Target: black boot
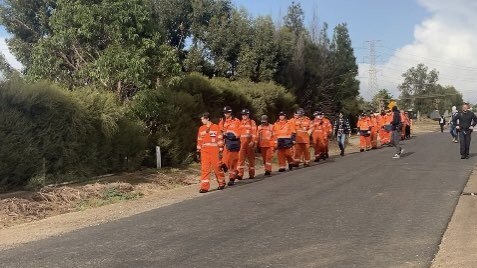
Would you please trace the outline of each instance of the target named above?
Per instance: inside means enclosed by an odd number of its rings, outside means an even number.
[[[265,176],[270,176],[271,175],[271,171],[265,171]]]
[[[220,186],[216,189],[218,190],[222,190],[226,187],[223,185],[221,186]]]
[[[341,150],[340,155],[340,156],[344,156],[344,150]]]
[[[289,166],[289,170],[292,170],[294,166],[294,164],[293,163],[289,163],[288,168]],[[285,169],[284,168],[284,170],[285,170]]]
[[[235,185],[235,180],[230,180],[227,184],[228,186],[232,186]]]
[[[280,172],[284,172],[287,170],[285,168],[281,168],[277,171]]]
[[[209,190],[201,189],[200,188],[199,193],[207,193],[208,191]]]
[[[319,157],[315,157],[314,163],[315,162],[319,162],[320,160],[320,158]]]

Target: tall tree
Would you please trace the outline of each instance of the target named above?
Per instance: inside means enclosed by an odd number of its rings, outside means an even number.
[[[407,109],[414,109],[423,112],[428,112],[430,108],[429,101],[434,97],[430,94],[434,93],[437,86],[438,78],[438,71],[434,69],[431,70],[425,65],[421,63],[416,66],[412,67],[402,74],[404,80],[402,84],[398,86],[401,93],[400,99],[401,99],[400,105]]]
[[[272,80],[277,70],[277,46],[275,42],[275,28],[271,17],[267,16],[268,17],[258,17],[253,21],[252,30],[252,34],[253,38],[250,40],[250,44],[244,44],[242,47],[238,62],[238,75],[242,77],[246,77],[255,82],[268,81]]]
[[[176,75],[180,72],[176,51],[168,45],[165,36],[159,35],[158,25],[153,19],[154,15],[152,9],[153,2],[149,0],[100,0],[93,3],[88,0],[58,0],[56,9],[50,20],[51,33],[40,40],[33,50],[32,64],[27,74],[34,78],[47,79],[61,83],[71,88],[76,86],[93,85],[117,92],[118,96],[122,99],[128,98],[141,88],[153,87],[160,82]]]
[[[391,93],[386,89],[380,89],[373,97],[371,102],[374,107],[374,109],[379,109],[379,110],[387,108],[390,101],[393,97]]]
[[[355,99],[359,94],[359,80],[357,79],[358,73],[358,67],[352,46],[352,44],[346,24],[338,24],[334,29],[334,33],[331,45],[331,50],[334,63],[336,70],[335,79],[336,95],[333,95],[334,99],[338,100],[335,112],[337,112],[342,109],[344,100]]]
[[[49,24],[49,20],[56,7],[56,0],[2,0],[0,6],[0,15],[1,23],[12,36],[7,41],[8,46],[17,59],[22,63],[26,70],[28,70],[32,62],[32,53],[33,49],[40,39],[51,34],[51,29]]]

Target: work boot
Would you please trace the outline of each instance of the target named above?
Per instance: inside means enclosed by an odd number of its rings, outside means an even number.
[[[344,156],[344,150],[341,150],[340,155],[340,156]]]
[[[237,181],[238,180],[242,180],[244,178],[241,176],[236,176]]]
[[[216,189],[219,190],[223,190],[225,187],[225,185],[221,185],[223,186],[220,186]]]
[[[280,172],[284,172],[287,170],[285,168],[281,168],[277,171]]]
[[[294,166],[295,165],[291,163],[290,162],[288,166],[290,171],[291,170],[292,170]],[[284,168],[283,170],[285,170]]]
[[[466,155],[465,158],[468,159],[470,158],[469,155]]]
[[[271,171],[265,171],[265,176],[270,176],[271,175]]]
[[[249,179],[250,180],[255,179],[255,176],[249,176],[248,180]]]
[[[315,157],[314,163],[315,162],[319,162],[320,160],[320,158],[319,157]]]
[[[364,149],[360,149],[360,152],[364,152],[365,150]]]
[[[209,190],[201,189],[200,188],[199,193],[207,193],[208,191]]]
[[[230,180],[227,184],[228,186],[232,186],[235,185],[235,181],[234,180]]]
[[[310,164],[308,163],[304,163],[304,167],[310,167]]]

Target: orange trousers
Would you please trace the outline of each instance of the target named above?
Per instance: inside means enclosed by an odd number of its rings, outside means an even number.
[[[313,139],[313,143],[314,151],[315,158],[319,158],[324,156],[324,154],[326,154],[328,150],[327,149],[327,142],[324,137],[320,136],[321,137],[316,137]]]
[[[294,160],[292,156],[293,155],[290,147],[286,149],[278,149],[277,152],[278,159],[279,169],[286,169],[287,165],[287,161],[290,165],[291,164],[295,161]]]
[[[370,149],[371,147],[371,136],[366,136],[368,137],[361,135],[360,138],[360,149]]]
[[[222,162],[227,166],[229,174],[229,180],[235,180],[237,176],[237,171],[239,155],[239,152],[233,152],[229,151],[226,149],[224,149],[223,157]]]
[[[380,144],[383,145],[388,144],[390,141],[390,136],[391,132],[388,132],[384,130],[381,130],[379,133],[380,140]]]
[[[371,131],[370,139],[371,147],[375,149],[377,148],[377,146],[378,132],[376,131]]]
[[[209,191],[210,185],[210,176],[212,169],[214,172],[219,186],[225,186],[225,176],[223,172],[220,167],[219,152],[219,147],[202,147],[200,152],[201,156],[201,166],[200,189]]]
[[[249,177],[254,177],[255,175],[255,148],[250,146],[249,145],[251,141],[241,141],[241,146],[239,154],[238,167],[238,176],[243,178],[245,166],[245,162],[247,159],[248,165],[248,169]]]
[[[296,164],[297,164],[301,163],[304,158],[304,164],[309,164],[310,160],[310,147],[309,143],[296,143],[294,147],[295,149],[294,160]]]
[[[261,147],[260,150],[264,164],[265,168],[265,171],[272,171],[272,165],[273,151],[273,147]]]

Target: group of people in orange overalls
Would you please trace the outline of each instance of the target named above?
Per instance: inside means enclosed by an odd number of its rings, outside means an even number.
[[[300,108],[295,112],[293,118],[288,119],[286,113],[282,112],[278,113],[278,119],[273,125],[266,114],[261,116],[259,126],[250,117],[250,110],[242,109],[240,114],[241,119],[234,117],[232,107],[226,106],[223,110],[224,116],[217,125],[211,122],[209,113],[204,113],[201,118],[202,125],[199,129],[197,137],[197,151],[201,164],[200,193],[207,193],[210,188],[210,173],[214,171],[218,184],[218,190],[224,190],[226,173],[228,172],[228,181],[227,185],[231,186],[235,184],[236,180],[242,180],[247,167],[249,179],[255,178],[255,152],[259,151],[263,159],[266,176],[270,176],[272,171],[272,159],[276,152],[278,159],[279,172],[293,169],[301,164],[305,167],[310,166],[310,147],[314,148],[314,162],[329,158],[329,137],[333,131],[333,126],[328,118],[324,117],[324,113],[320,111],[313,112],[313,120],[306,116],[304,110]]]
[[[390,145],[391,141],[391,126],[389,122],[391,122],[393,118],[393,114],[391,110],[382,110],[381,113],[377,113],[369,111],[368,113],[362,113],[359,117],[357,125],[358,134],[360,135],[360,152],[367,151],[378,148],[378,138],[379,138],[381,146]],[[402,140],[410,138],[410,132],[412,121],[407,112],[402,111],[400,112],[402,125],[401,138]]]

